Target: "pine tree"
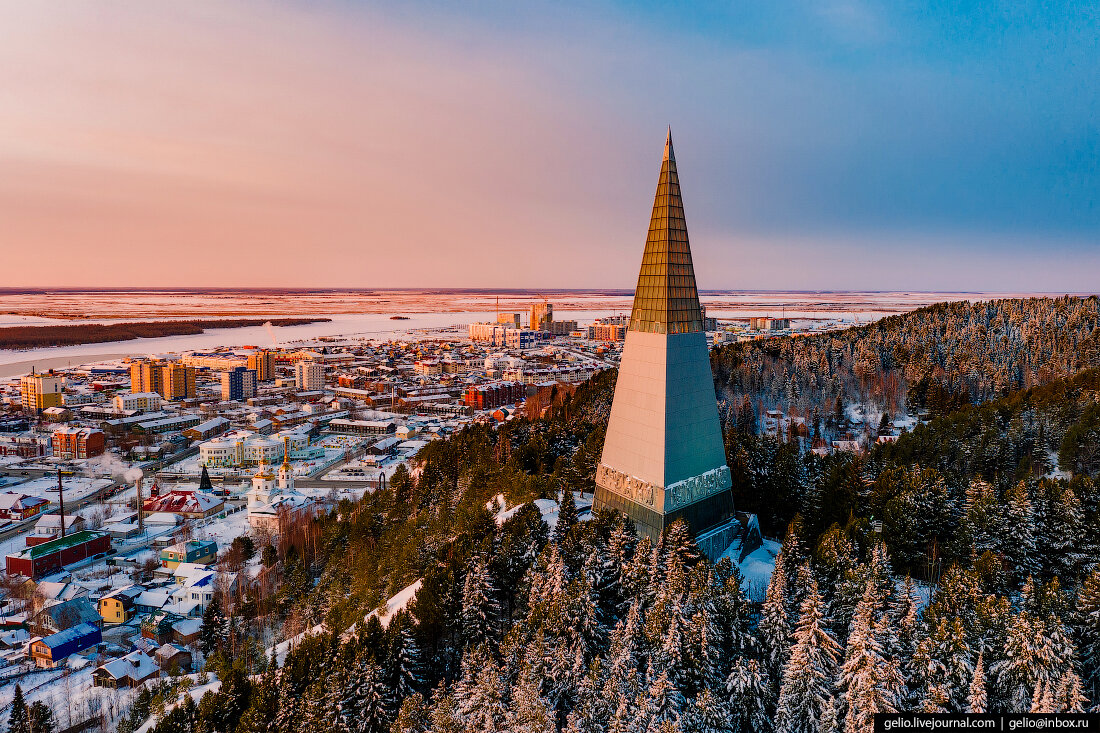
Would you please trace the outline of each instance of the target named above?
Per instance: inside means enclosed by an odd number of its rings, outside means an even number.
[[[499,616],[499,607],[496,588],[483,555],[479,554],[473,557],[468,564],[464,583],[461,615],[462,633],[466,645],[478,645],[495,639],[495,631]]]
[[[1085,706],[1088,702],[1082,691],[1081,678],[1072,670],[1068,670],[1059,683],[1054,699],[1054,712],[1081,713],[1085,712]]]
[[[504,719],[504,708],[502,692],[503,684],[499,669],[483,645],[468,652],[463,660],[463,673],[454,690],[454,698],[456,715],[466,730],[472,733],[490,733],[501,729]]]
[[[983,654],[979,653],[978,659],[975,668],[973,681],[971,683],[968,696],[967,712],[972,713],[987,713],[987,696]]]
[[[647,693],[645,707],[650,724],[650,729],[666,722],[679,723],[685,698],[672,682],[668,674],[662,671],[650,682]]]
[[[516,733],[556,733],[554,714],[546,700],[542,696],[539,690],[539,680],[529,673],[522,673],[511,695],[511,705],[506,718],[508,731]]]
[[[1074,636],[1080,653],[1081,668],[1084,675],[1084,683],[1090,691],[1094,699],[1100,698],[1100,569],[1094,569],[1084,580],[1078,588],[1073,619]]]
[[[772,721],[769,711],[773,700],[770,683],[765,665],[755,659],[740,657],[731,663],[731,671],[726,681],[726,691],[729,697],[730,708],[734,714],[735,729],[747,733],[751,731],[763,733],[771,729]]]
[[[576,703],[567,718],[566,730],[570,733],[602,733],[607,730],[612,713],[611,701],[615,699],[614,687],[611,695],[607,694],[609,681],[605,677],[601,660],[596,658],[579,685],[576,697]]]
[[[391,733],[429,733],[431,724],[430,709],[423,697],[418,692],[413,692],[402,700],[400,708],[391,728]]]
[[[28,709],[29,729],[30,733],[53,733],[56,729],[56,723],[52,709],[45,703],[41,701],[34,701]]]
[[[223,612],[221,597],[216,594],[205,611],[200,629],[200,646],[204,655],[208,656],[222,649],[227,639],[226,634],[228,620]]]
[[[1008,559],[1018,582],[1037,574],[1039,568],[1036,556],[1037,532],[1033,506],[1024,483],[1020,482],[1006,494],[1007,512],[1011,520],[1007,525],[1002,544],[1002,552]]]
[[[30,733],[30,723],[28,715],[28,710],[21,687],[17,682],[15,689],[14,696],[11,706],[11,711],[9,715],[8,728],[9,733]]]
[[[831,698],[832,678],[836,665],[839,646],[829,631],[822,610],[822,600],[815,582],[811,581],[802,603],[800,617],[794,633],[791,654],[784,667],[776,714],[776,733],[818,733],[823,714]]]
[[[567,488],[562,490],[562,498],[559,508],[557,522],[551,534],[551,541],[560,548],[572,529],[578,523],[578,513],[572,490]]]
[[[693,733],[734,733],[734,722],[732,713],[727,702],[708,689],[704,689],[689,706],[684,728]]]
[[[402,700],[423,687],[423,667],[419,647],[407,620],[394,618],[390,623],[390,630],[396,627],[394,647],[388,659],[391,670],[387,677],[398,701]]]
[[[896,713],[901,703],[902,680],[894,661],[885,657],[873,619],[879,603],[878,588],[872,580],[867,585],[864,595],[854,612],[843,664],[839,676],[838,686],[843,692],[843,697],[846,708],[845,728],[848,733],[870,733],[873,729],[874,713]]]
[[[787,588],[785,566],[780,554],[776,559],[775,568],[770,578],[761,612],[758,630],[769,674],[774,679],[778,679],[778,673],[783,669],[786,662],[790,640],[790,626],[788,620],[786,605]]]

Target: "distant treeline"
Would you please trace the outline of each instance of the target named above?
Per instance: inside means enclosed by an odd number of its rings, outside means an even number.
[[[199,334],[210,328],[234,328],[263,325],[268,322],[275,326],[293,326],[319,322],[329,322],[329,318],[308,318],[194,320],[139,322],[46,326],[21,326],[0,328],[0,349],[21,349],[109,342],[168,336]]]

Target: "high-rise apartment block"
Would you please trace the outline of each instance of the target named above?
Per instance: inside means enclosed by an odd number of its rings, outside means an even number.
[[[62,377],[51,370],[44,374],[32,373],[21,378],[20,383],[21,401],[23,412],[37,413],[49,407],[61,406],[63,402],[62,389],[63,381]]]
[[[670,133],[665,150],[601,459],[596,472],[595,508],[612,508],[632,517],[639,534],[657,540],[671,521],[684,518],[705,553],[714,558],[728,547],[734,524],[734,507],[703,320],[699,300]]]
[[[551,303],[545,301],[531,306],[529,325],[530,329],[538,331],[550,331],[553,320],[553,307]]]
[[[160,393],[167,400],[172,401],[180,399],[194,398],[197,394],[196,381],[196,371],[195,367],[173,362],[169,362],[160,367],[161,383]]]
[[[196,367],[176,362],[165,362],[146,360],[131,361],[130,370],[131,393],[156,393],[170,401],[196,397]]]
[[[323,390],[325,383],[325,369],[323,364],[318,362],[302,361],[295,364],[295,381],[297,389],[301,391],[310,391]]]
[[[266,350],[260,350],[250,353],[247,357],[247,367],[256,371],[258,381],[263,382],[269,381],[275,378],[275,361],[273,352]]]
[[[255,396],[257,380],[256,371],[245,367],[238,366],[221,374],[221,394],[223,400],[243,401]]]

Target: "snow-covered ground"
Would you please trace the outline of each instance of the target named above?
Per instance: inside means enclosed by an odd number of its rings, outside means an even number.
[[[764,539],[763,544],[745,557],[743,561],[739,561],[741,548],[740,541],[731,546],[721,557],[728,558],[738,567],[742,575],[742,588],[746,595],[755,600],[762,599],[775,567],[776,558],[781,548],[781,544],[773,540]]]

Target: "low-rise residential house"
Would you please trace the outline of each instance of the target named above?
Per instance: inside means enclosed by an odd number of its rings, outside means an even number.
[[[174,569],[181,563],[194,563],[208,566],[217,560],[218,546],[216,542],[211,540],[192,540],[170,546],[162,550],[160,554],[160,564],[162,568]]]
[[[114,590],[102,596],[99,601],[98,611],[105,624],[118,624],[125,623],[131,619],[136,611],[136,599],[144,592],[144,588],[134,585]]]
[[[190,673],[192,666],[192,655],[190,651],[176,643],[166,643],[156,650],[154,658],[159,668],[168,673],[176,672],[183,673]]]
[[[61,516],[57,514],[44,514],[36,523],[33,533],[26,537],[26,546],[31,547],[61,537]],[[68,514],[64,516],[65,534],[69,535],[84,531],[87,522],[81,515]]]
[[[44,608],[32,617],[28,624],[31,630],[35,633],[43,636],[66,630],[79,625],[89,624],[98,627],[102,627],[103,620],[96,609],[96,605],[89,597],[79,597],[71,600],[53,604]]]
[[[190,618],[181,620],[172,623],[172,636],[176,644],[187,646],[197,642],[201,636],[202,618]]]
[[[105,687],[114,689],[135,687],[148,680],[157,678],[161,672],[155,660],[141,651],[135,651],[125,656],[106,663],[97,668],[92,674],[93,684],[100,687]]]
[[[20,492],[5,492],[0,495],[0,517],[14,521],[22,521],[42,513],[49,505],[49,501],[41,497],[24,494]]]
[[[162,495],[151,497],[144,502],[143,508],[146,513],[165,513],[174,514],[188,519],[203,518],[219,513],[224,509],[224,500],[211,494],[189,489],[175,489]]]
[[[102,642],[102,634],[100,628],[93,624],[81,624],[47,636],[33,638],[28,645],[28,654],[38,668],[55,668],[71,655],[92,647]]]
[[[180,616],[162,609],[149,614],[142,619],[140,627],[142,637],[154,641],[159,645],[166,643],[174,639],[173,625],[184,618]]]

